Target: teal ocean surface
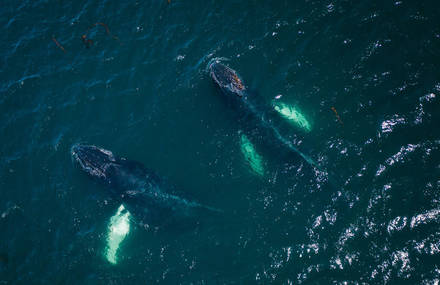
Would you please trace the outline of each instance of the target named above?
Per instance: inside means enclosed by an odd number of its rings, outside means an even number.
[[[367,1],[330,0],[233,1],[193,0],[115,1],[5,0],[0,7],[0,161],[0,284],[439,284],[440,278],[440,4],[436,1],[379,0]],[[175,188],[171,194],[220,211],[194,214],[191,222],[181,221],[174,227],[151,222],[127,206],[104,185],[86,176],[73,162],[70,148],[77,143],[96,145],[154,170]],[[208,64],[216,59],[238,72],[240,83],[274,115],[279,115],[275,121],[263,115],[256,120],[226,100],[209,75]],[[276,124],[280,137],[268,138],[258,124]],[[316,165],[309,162],[285,145],[295,148]]]

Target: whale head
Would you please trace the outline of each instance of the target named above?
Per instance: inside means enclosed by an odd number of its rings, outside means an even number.
[[[246,88],[241,78],[236,71],[227,66],[223,64],[218,60],[212,60],[208,65],[209,74],[213,80],[220,88],[223,92],[234,94],[240,97],[245,95]]]
[[[107,179],[109,167],[116,163],[116,159],[111,151],[91,145],[76,144],[71,147],[71,155],[73,160],[77,162],[80,168],[89,175],[96,178],[103,179]]]

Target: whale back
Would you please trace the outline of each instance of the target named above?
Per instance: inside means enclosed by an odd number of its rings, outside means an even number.
[[[235,95],[239,97],[242,97],[246,95],[246,88],[243,81],[236,71],[229,67],[217,61],[212,62],[209,67],[211,77],[215,83],[219,86],[221,90],[228,94]]]
[[[239,107],[240,120],[246,122],[245,127],[251,121],[257,122],[256,126],[263,131],[267,135],[283,145],[289,150],[299,155],[309,164],[315,167],[319,168],[317,163],[311,158],[299,150],[291,141],[287,135],[287,137],[280,132],[283,126],[283,122],[277,113],[270,107],[265,104],[264,100],[259,100],[255,94],[248,91],[243,82],[235,70],[223,64],[218,60],[214,60],[208,65],[211,78],[218,86],[224,94],[230,94],[236,96],[226,96],[229,98],[234,98],[232,105]],[[247,128],[254,128],[253,124]]]
[[[161,190],[160,188],[161,179],[151,170],[147,169],[144,165],[138,162],[118,158],[116,162],[107,169],[107,177],[108,177],[110,186],[115,189],[116,192],[121,194],[132,195],[142,193],[147,193]]]
[[[174,187],[165,180],[139,162],[121,159],[117,159],[117,163],[112,166],[109,170],[108,176],[111,179],[109,184],[114,190],[124,201],[128,202],[128,207],[133,206],[145,213],[156,217],[159,216],[163,219],[163,217],[178,213],[178,215],[191,215],[195,208],[209,208],[181,197],[174,194]]]
[[[183,223],[188,224],[189,219],[193,219],[199,215],[209,212],[219,212],[219,210],[188,200],[177,195],[174,186],[140,163],[116,156],[110,151],[91,145],[78,144],[71,147],[71,152],[72,158],[76,161],[81,170],[88,174],[88,176],[106,185],[108,190],[113,194],[114,198],[122,202],[127,209],[141,219],[157,225]]]

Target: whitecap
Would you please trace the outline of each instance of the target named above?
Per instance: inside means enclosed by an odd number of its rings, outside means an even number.
[[[387,228],[388,233],[390,234],[395,231],[399,231],[403,229],[406,226],[407,222],[407,217],[403,217],[399,216],[389,222]]]
[[[426,224],[430,222],[435,221],[440,217],[440,209],[433,209],[421,214],[419,214],[411,218],[410,227],[413,228],[418,226],[422,224]]]
[[[396,267],[396,266],[400,265],[400,267],[398,273],[399,276],[407,276],[407,275],[411,269],[410,263],[409,254],[407,251],[401,250],[399,250],[392,253],[392,266]]]
[[[391,119],[383,121],[381,124],[381,133],[388,133],[392,132],[395,127],[405,124],[406,122],[405,118],[402,117],[396,114],[394,115],[393,115]]]
[[[398,162],[403,162],[409,154],[416,150],[416,149],[421,146],[419,144],[413,145],[415,144],[409,144],[405,146],[402,146],[398,152],[387,159],[386,158],[385,164],[389,166],[391,166]],[[375,177],[379,176],[386,170],[386,166],[382,164],[380,164],[378,169],[376,172]]]

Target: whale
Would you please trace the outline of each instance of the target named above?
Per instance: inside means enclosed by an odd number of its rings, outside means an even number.
[[[114,155],[112,151],[94,145],[76,144],[71,147],[71,156],[74,161],[79,167],[81,171],[86,173],[90,177],[102,184],[106,186],[113,198],[124,204],[128,210],[142,219],[146,219],[153,224],[165,224],[178,216],[185,217],[189,217],[198,214],[202,211],[219,212],[220,210],[191,201],[174,194],[175,187],[154,171],[144,166],[142,163]]]
[[[264,136],[269,136],[274,139],[289,150],[301,156],[307,163],[316,168],[320,169],[319,165],[310,157],[301,151],[287,138],[282,134],[279,127],[281,121],[279,116],[276,111],[265,104],[257,96],[255,92],[251,92],[246,85],[243,79],[235,70],[224,64],[219,59],[213,59],[208,64],[207,69],[212,80],[225,96],[230,104],[236,106],[241,117],[244,121],[248,122],[252,120],[256,122],[259,129],[260,129]]]

